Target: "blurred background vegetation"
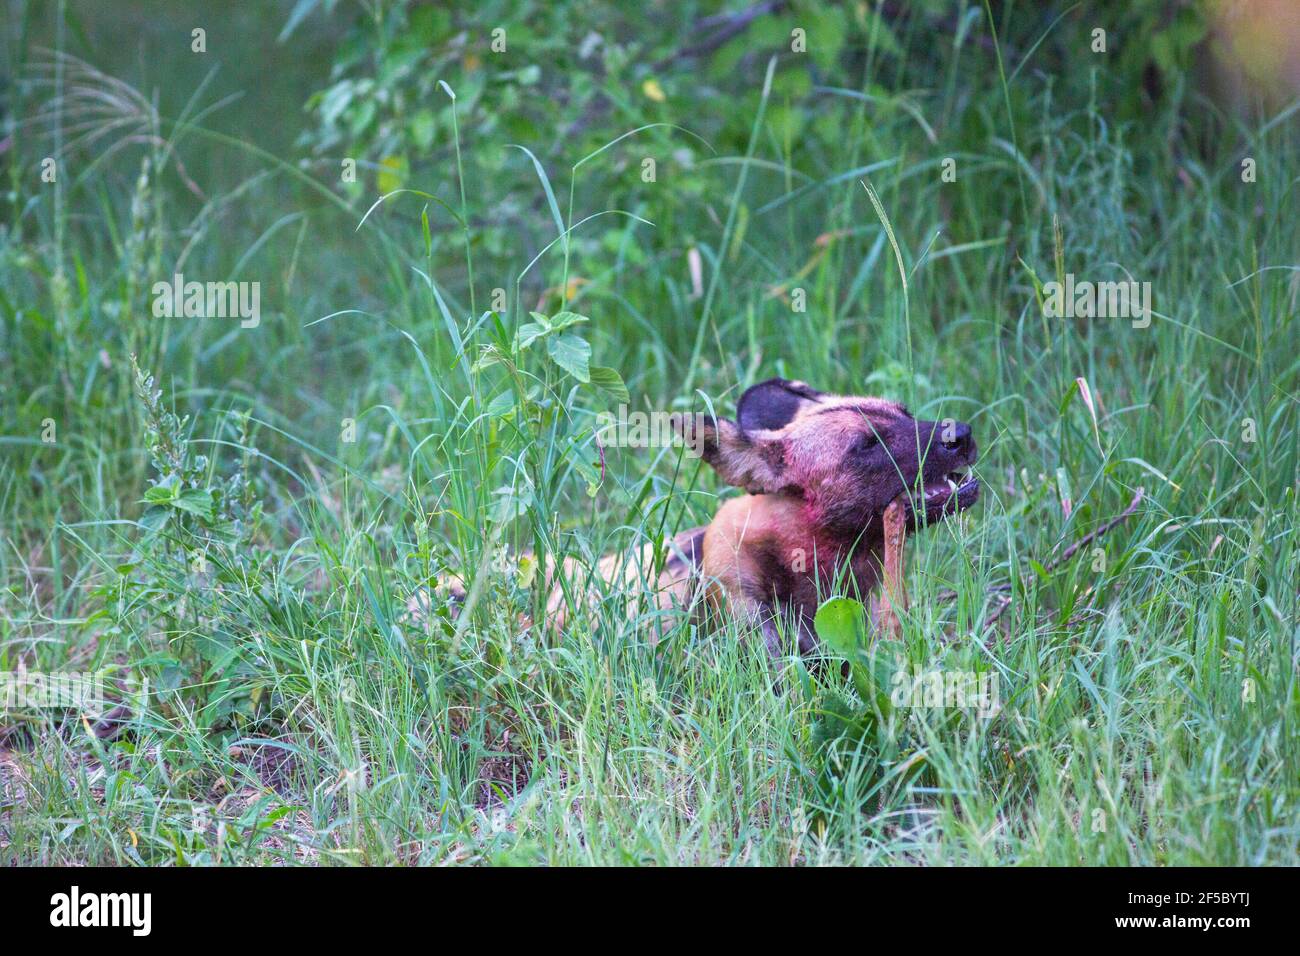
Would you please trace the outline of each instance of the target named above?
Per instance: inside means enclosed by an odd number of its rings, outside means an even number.
[[[482,303],[549,239],[551,223],[530,162],[506,144],[525,144],[559,178],[570,164],[632,128],[673,122],[694,136],[659,125],[582,169],[576,213],[620,208],[656,223],[657,229],[583,230],[573,235],[572,273],[581,279],[602,273],[613,254],[634,267],[662,257],[684,276],[687,251],[716,231],[719,202],[746,146],[768,58],[778,57],[759,152],[785,161],[785,170],[754,172],[769,198],[744,197],[730,255],[759,282],[729,306],[736,311],[784,306],[767,291],[786,280],[762,261],[776,251],[799,258],[846,254],[836,238],[861,226],[848,189],[814,210],[775,196],[837,176],[849,185],[877,160],[927,173],[939,157],[989,151],[944,207],[951,242],[991,239],[963,219],[964,194],[1026,189],[1019,176],[1008,126],[1053,125],[1052,135],[1080,136],[1097,117],[1043,114],[1053,101],[1104,104],[1107,123],[1153,125],[1129,161],[1193,176],[1239,145],[1232,123],[1244,110],[1285,94],[1285,64],[1268,47],[1279,31],[1252,27],[1242,61],[1274,70],[1246,96],[1214,80],[1213,7],[1190,2],[992,5],[1006,64],[1045,81],[1011,85],[1004,105],[994,41],[980,4],[934,0],[914,3],[598,5],[578,15],[569,4],[341,3],[331,0],[225,6],[201,3],[10,3],[2,52],[6,249],[32,267],[9,289],[11,316],[19,298],[61,288],[79,271],[89,293],[110,281],[102,266],[89,271],[84,249],[127,242],[143,154],[155,162],[149,188],[166,197],[151,235],[155,256],[175,261],[182,247],[191,272],[226,276],[256,243],[258,279],[278,281],[267,303],[287,319],[259,338],[229,339],[213,329],[174,329],[162,348],[178,370],[203,355],[206,382],[234,382],[255,354],[269,372],[306,361],[324,375],[362,373],[366,351],[395,333],[369,329],[364,347],[348,329],[303,348],[307,302],[375,311],[398,306],[375,286],[374,272],[394,269],[389,248],[360,241],[347,227],[376,196],[402,186],[420,189],[459,209],[452,122],[461,126],[467,200]],[[68,366],[80,345],[135,341],[123,314],[141,310],[142,299],[101,302],[91,295],[75,307],[56,295],[56,314],[28,318],[61,336],[22,334],[10,323],[3,353],[7,381],[6,420],[30,427],[80,392],[95,371]],[[61,204],[75,215],[59,222],[35,172],[41,159],[61,149]],[[917,124],[909,153],[884,159],[879,124],[902,114]],[[463,264],[434,256],[442,285],[467,309],[470,289]],[[694,321],[666,328],[667,362],[690,357]],[[555,287],[555,266],[548,261],[525,279],[529,305]],[[417,221],[421,203],[407,199],[384,211],[390,228]],[[437,242],[459,243],[459,227],[435,208],[430,222]],[[1033,216],[1008,253],[1049,233],[1050,216]],[[64,378],[55,405],[34,401],[55,368]],[[833,336],[822,335],[808,375],[827,371]],[[1102,60],[1090,50],[1090,30],[1104,22],[1111,48]],[[655,159],[660,188],[646,189],[639,172],[643,158]],[[795,27],[807,31],[807,56],[790,52]],[[190,30],[206,30],[207,53],[192,53]],[[845,307],[858,308],[859,281],[838,296]],[[359,163],[355,183],[340,181],[345,157]],[[300,398],[286,416],[310,416],[312,401]],[[61,64],[49,51],[57,47],[83,62]],[[838,164],[846,143],[858,173]],[[101,234],[99,215],[117,224],[116,235]],[[503,31],[504,50],[493,52],[493,30]]]
[[[10,305],[80,279],[91,294],[110,280],[102,267],[88,271],[90,248],[128,244],[144,155],[155,167],[147,185],[165,211],[148,231],[156,266],[182,259],[194,274],[227,276],[234,267],[273,286],[265,302],[281,316],[261,337],[227,338],[222,330],[175,328],[161,348],[174,368],[188,368],[214,384],[238,380],[251,359],[268,373],[307,363],[323,376],[359,376],[369,350],[398,338],[393,331],[319,330],[307,350],[302,325],[337,308],[397,309],[376,272],[409,282],[388,244],[353,235],[351,227],[375,198],[403,186],[430,194],[452,211],[462,208],[453,133],[458,122],[479,306],[554,236],[546,201],[523,144],[550,170],[562,199],[571,164],[631,129],[658,124],[585,165],[576,180],[576,219],[607,208],[627,211],[657,226],[576,230],[572,238],[570,278],[582,284],[618,263],[636,270],[652,259],[686,277],[688,251],[712,238],[759,105],[767,61],[777,57],[758,153],[781,168],[754,167],[727,253],[738,265],[731,312],[786,310],[779,292],[790,283],[771,257],[843,262],[862,251],[841,241],[869,229],[853,189],[825,190],[892,167],[921,189],[944,156],[961,157],[965,175],[941,204],[945,243],[1008,239],[1007,261],[1049,238],[1056,200],[1025,185],[1035,159],[1018,155],[1012,127],[1077,138],[1104,122],[1107,143],[1122,144],[1127,124],[1140,123],[1143,147],[1122,157],[1138,176],[1155,171],[1193,183],[1242,145],[1244,124],[1294,95],[1296,67],[1284,4],[1260,3],[1215,32],[1225,4],[1147,0],[1131,3],[991,4],[1002,64],[983,4],[945,0],[912,2],[596,5],[579,13],[565,3],[457,4],[320,0],[260,4],[11,2],[0,74],[7,251],[24,259],[26,287],[10,287]],[[96,371],[68,366],[81,343],[135,342],[125,317],[144,300],[66,302],[60,294],[43,320],[61,336],[20,335],[11,323],[0,359],[12,384],[3,411],[26,429],[58,408],[31,403],[52,368],[64,378],[57,402],[72,400]],[[970,213],[973,194],[1019,196],[1016,234],[992,237]],[[641,315],[661,327],[675,378],[691,356],[696,322]],[[471,291],[464,263],[436,253],[432,263],[442,288],[468,311]],[[524,279],[525,305],[555,300],[560,267],[547,260]],[[35,171],[54,152],[60,153],[63,224]],[[418,223],[423,201],[409,196],[383,210],[386,234]],[[460,248],[461,227],[435,205],[429,216],[436,251]],[[829,372],[836,334],[816,334],[807,377]],[[836,295],[839,309],[871,311],[859,274]],[[900,344],[885,337],[860,361],[873,369]],[[638,366],[636,343],[624,342],[606,364]],[[897,116],[915,125],[904,144],[883,129]],[[640,175],[644,158],[654,159],[659,188],[647,188]],[[284,414],[310,420],[312,401],[302,396]],[[1092,30],[1107,30],[1107,53],[1092,53]],[[206,30],[206,53],[191,52],[192,28]],[[806,31],[806,56],[791,52],[794,29]],[[345,158],[359,165],[355,183],[340,177]],[[117,226],[108,237],[99,229],[101,215]],[[1130,214],[1128,236],[1146,226]],[[59,63],[55,47],[80,61]]]

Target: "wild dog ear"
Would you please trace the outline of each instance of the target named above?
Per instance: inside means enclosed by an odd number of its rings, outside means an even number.
[[[819,402],[824,394],[813,389],[801,382],[773,378],[750,387],[742,396],[737,406],[737,421],[743,432],[779,430],[787,425],[807,406]]]
[[[791,490],[782,476],[785,470],[784,443],[780,438],[762,438],[747,434],[734,421],[702,414],[687,415],[673,414],[670,419],[673,429],[683,440],[689,452],[708,462],[726,483],[743,489],[751,494],[774,493]]]

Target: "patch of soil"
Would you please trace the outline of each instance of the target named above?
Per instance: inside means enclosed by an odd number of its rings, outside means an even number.
[[[479,791],[475,805],[481,809],[499,806],[519,793],[526,785],[531,775],[531,761],[517,747],[512,746],[510,730],[506,730],[489,746],[492,755],[482,760],[479,769],[478,778],[480,782]]]
[[[259,743],[245,743],[229,749],[230,756],[236,762],[248,767],[256,776],[263,788],[284,796],[292,793],[294,780],[303,766],[301,759],[295,751],[298,743],[288,736],[282,736]]]

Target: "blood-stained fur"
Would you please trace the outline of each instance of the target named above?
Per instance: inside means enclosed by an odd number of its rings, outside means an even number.
[[[776,654],[793,645],[805,653],[816,647],[811,621],[819,602],[846,568],[859,595],[866,599],[878,589],[882,571],[885,509],[898,498],[905,502],[908,532],[955,514],[977,501],[979,481],[963,472],[976,462],[977,449],[968,424],[917,420],[900,404],[876,398],[826,394],[794,380],[772,379],[750,387],[740,399],[735,420],[703,416],[674,416],[674,426],[726,482],[747,492],[724,502],[709,525],[680,533],[672,540],[660,574],[652,583],[653,548],[603,558],[595,571],[605,582],[631,588],[649,586],[660,608],[689,608],[706,618],[710,611],[743,616],[762,628],[767,646]],[[571,598],[559,585],[553,564],[545,572],[548,627],[563,628]],[[570,588],[587,573],[573,561],[561,565]]]

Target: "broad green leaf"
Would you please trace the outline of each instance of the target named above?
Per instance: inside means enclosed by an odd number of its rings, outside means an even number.
[[[570,311],[561,311],[551,318],[549,322],[551,330],[558,331],[575,324],[590,322],[586,316]]]
[[[526,349],[538,339],[548,334],[550,329],[540,323],[524,323],[517,329],[515,341],[515,351],[522,351]]]
[[[858,649],[864,645],[866,611],[861,602],[847,598],[830,598],[818,608],[814,618],[814,627],[819,639],[838,655],[853,660]]]
[[[626,404],[630,402],[630,394],[619,372],[611,367],[601,366],[591,366],[589,370],[591,384],[610,394],[619,403]]]
[[[161,505],[155,505],[145,510],[139,522],[150,532],[155,532],[162,528],[166,523],[170,514],[169,510],[165,507]]]
[[[152,486],[146,490],[143,500],[148,503],[162,504],[169,503],[176,497],[178,486],[173,484],[160,484]]]
[[[487,405],[485,411],[490,418],[498,418],[506,416],[514,410],[515,404],[514,391],[508,390],[494,397]]]
[[[212,520],[214,516],[215,503],[210,491],[206,489],[186,489],[170,503],[174,507],[208,520]]]
[[[599,487],[601,480],[601,476],[596,466],[591,459],[593,453],[590,448],[571,440],[565,450],[565,457],[570,463],[576,472],[591,486]]]
[[[578,335],[569,334],[548,340],[548,351],[554,362],[581,382],[586,383],[590,382],[589,361],[592,352],[590,345]]]

